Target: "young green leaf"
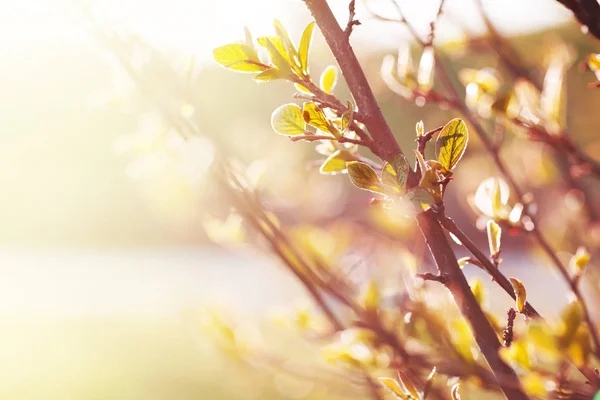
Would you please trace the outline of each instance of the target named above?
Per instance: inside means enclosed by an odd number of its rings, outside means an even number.
[[[306,126],[303,117],[301,108],[297,104],[292,103],[288,104],[285,104],[279,107],[272,113],[271,124],[276,133],[283,135],[292,136],[303,134],[305,131]]]
[[[323,91],[329,94],[331,94],[335,87],[337,82],[337,69],[333,66],[329,65],[323,72],[320,78],[320,86]]]
[[[381,295],[378,287],[375,281],[371,280],[366,286],[360,294],[359,303],[366,311],[374,312],[379,309],[381,300]]]
[[[308,64],[309,50],[312,39],[315,22],[311,21],[306,27],[303,32],[301,38],[299,46],[298,57],[302,70],[305,75],[308,75]]]
[[[431,205],[435,204],[435,200],[432,193],[426,189],[419,187],[407,191],[409,192],[403,197],[412,203],[418,211],[424,211],[428,209]]]
[[[275,44],[272,38],[267,38],[265,44],[268,53],[271,61],[275,67],[276,67],[286,76],[293,77],[294,74],[290,65],[290,61],[286,57]]]
[[[488,220],[487,225],[487,231],[490,253],[490,255],[493,256],[499,253],[501,246],[501,233],[502,231],[500,226],[493,220]]]
[[[252,35],[248,27],[244,27],[245,37],[245,44],[252,48],[256,47],[255,46]]]
[[[287,55],[287,59],[295,65],[295,61],[293,61],[297,59],[297,51],[287,31],[281,23],[281,22],[276,19],[274,21],[274,25],[276,33],[281,40],[282,43],[285,50],[285,54]]]
[[[234,43],[219,47],[213,50],[213,56],[216,62],[224,67],[235,71],[246,72],[261,72],[270,68],[268,65],[262,64],[255,49],[247,44],[239,43]]]
[[[295,83],[294,85],[296,89],[300,92],[306,93],[308,94],[312,94],[312,92],[304,86],[298,83]]]
[[[404,155],[400,154],[385,164],[382,173],[382,182],[387,186],[393,188],[396,192],[401,193],[406,191],[406,183],[410,167]]]
[[[345,150],[337,150],[330,155],[320,167],[320,173],[334,175],[346,172],[346,163],[349,161],[355,161],[356,157],[349,152]]]
[[[452,120],[445,125],[438,137],[436,143],[436,152],[439,163],[443,165],[447,170],[451,170],[455,167],[462,157],[466,149],[468,141],[468,131],[466,125],[462,119],[457,118]]]
[[[273,67],[260,73],[253,77],[253,80],[261,82],[265,82],[280,79],[285,79],[285,75],[281,73],[281,71],[277,68]]]
[[[352,183],[359,188],[377,193],[385,194],[384,189],[375,171],[368,165],[364,163],[356,161],[347,162],[347,173]]]
[[[514,292],[516,297],[516,306],[518,311],[522,313],[525,307],[527,293],[525,288],[521,281],[515,278],[509,278],[510,281],[513,287]]]
[[[303,110],[303,117],[305,122],[312,126],[321,130],[322,131],[331,133],[335,136],[339,134],[335,128],[329,122],[326,117],[324,113],[315,103],[308,102],[304,103]]]

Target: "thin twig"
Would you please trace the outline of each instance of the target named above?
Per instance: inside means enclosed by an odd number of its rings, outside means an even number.
[[[345,29],[344,30],[347,40],[349,40],[351,34],[354,26],[362,25],[361,24],[361,22],[355,19],[355,0],[351,0],[349,4],[349,18]]]

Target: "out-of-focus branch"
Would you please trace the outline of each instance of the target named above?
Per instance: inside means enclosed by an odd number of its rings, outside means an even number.
[[[582,26],[583,29],[593,35],[596,39],[600,39],[600,4],[595,0],[556,0],[567,8],[572,11],[573,15]]]

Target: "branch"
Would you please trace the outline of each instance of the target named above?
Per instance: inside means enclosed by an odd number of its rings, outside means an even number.
[[[496,334],[476,300],[459,266],[442,228],[431,210],[417,215],[417,222],[441,273],[448,277],[446,285],[452,294],[461,312],[471,325],[476,342],[498,380],[501,389],[509,400],[524,400],[529,399],[521,387],[518,377],[512,368],[501,359],[498,353],[500,343]],[[325,38],[336,59],[359,108],[365,115],[364,123],[372,136],[375,143],[376,154],[386,160],[402,152],[381,112],[361,66],[344,34],[325,0],[304,0]]]
[[[582,26],[586,30],[596,38],[600,40],[600,4],[595,0],[556,0],[561,4],[572,11],[573,15]]]
[[[344,32],[346,36],[346,40],[349,40],[353,27],[356,26],[361,25],[361,22],[355,19],[355,0],[351,0],[349,4],[349,18],[345,29]]]
[[[363,122],[375,141],[374,152],[377,156],[385,160],[389,160],[402,152],[390,128],[385,120],[362,68],[344,32],[340,27],[326,1],[327,0],[305,0],[306,4],[323,34],[327,43],[340,67],[341,71],[356,102],[358,109],[363,115]]]
[[[294,136],[290,138],[292,142],[295,142],[304,140],[310,142],[324,140],[333,141],[341,143],[350,143],[367,147],[370,147],[370,143],[367,142],[361,139],[355,139],[344,137],[336,137],[320,135],[306,135],[302,135]]]
[[[444,232],[432,210],[417,215],[417,221],[435,261],[441,275],[447,277],[446,286],[450,291],[461,312],[470,324],[476,341],[493,372],[498,378],[501,388],[508,400],[529,399],[521,388],[518,377],[514,371],[498,354],[501,345],[495,332],[474,296],[464,275],[459,267],[453,251]]]
[[[510,282],[494,264],[484,254],[475,244],[456,224],[452,219],[443,215],[439,215],[438,219],[446,230],[456,236],[463,245],[475,258],[479,262],[478,266],[485,270],[498,284],[502,289],[514,299],[516,298],[513,288]],[[526,304],[525,313],[528,317],[540,318],[539,314],[528,301]]]

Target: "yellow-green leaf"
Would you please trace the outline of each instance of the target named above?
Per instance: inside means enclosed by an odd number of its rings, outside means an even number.
[[[239,43],[234,43],[219,47],[213,50],[213,56],[216,62],[224,67],[235,71],[246,72],[261,72],[270,68],[268,65],[262,64],[255,49],[247,44]]]
[[[278,48],[275,43],[279,43],[279,47],[281,42],[273,41],[273,38],[266,38],[265,46],[269,55],[269,57],[273,65],[278,68],[281,72],[287,76],[293,76],[293,72],[290,63],[285,54],[281,52],[281,47]]]
[[[416,127],[416,131],[417,137],[419,137],[423,136],[424,132],[424,125],[422,120],[418,122],[417,121]]]
[[[578,274],[582,274],[585,269],[590,261],[591,257],[590,253],[587,251],[585,247],[579,247],[576,252],[570,260],[570,265],[573,270]]]
[[[257,81],[262,82],[270,81],[280,79],[284,79],[285,77],[278,68],[273,67],[260,73],[253,77],[253,80]]]
[[[352,183],[359,188],[377,193],[385,194],[384,189],[375,171],[368,165],[364,163],[356,161],[347,162],[347,173]]]
[[[470,284],[471,290],[475,298],[480,305],[482,305],[485,299],[485,288],[482,281],[481,280],[476,278],[472,280]]]
[[[399,370],[397,372],[400,384],[402,385],[407,393],[415,399],[420,399],[421,397],[419,393],[411,379],[403,372]]]
[[[311,21],[306,27],[303,32],[301,38],[299,46],[298,57],[302,70],[305,75],[308,75],[308,64],[309,50],[312,39],[315,22]]]
[[[527,293],[525,288],[521,281],[515,278],[509,278],[513,288],[516,298],[516,307],[519,312],[523,312],[525,306]]]
[[[294,60],[297,59],[297,51],[287,31],[281,23],[281,22],[276,19],[275,18],[274,23],[275,30],[283,45],[288,60],[295,64]]]
[[[298,105],[293,103],[286,104],[279,107],[272,113],[271,124],[276,133],[283,135],[292,136],[303,134],[305,131],[306,126],[303,118],[302,111]]]
[[[334,175],[346,172],[346,163],[349,161],[353,161],[357,159],[349,152],[345,150],[337,150],[330,155],[320,167],[320,173]]]
[[[341,120],[342,135],[343,134],[350,128],[354,118],[354,108],[353,104],[349,101],[347,101],[347,111],[343,113]]]
[[[311,94],[313,93],[309,90],[309,89],[302,85],[297,83],[294,84],[294,85],[297,90],[304,93]]]
[[[435,200],[432,193],[426,189],[419,187],[412,189],[403,197],[412,203],[416,207],[417,211],[424,211],[428,209],[431,205],[435,204]]]
[[[561,313],[561,320],[557,328],[557,333],[561,346],[567,346],[572,340],[583,319],[583,311],[578,301],[575,300],[568,304]]]
[[[568,356],[571,361],[578,367],[582,367],[586,366],[592,353],[592,347],[590,335],[588,330],[585,325],[580,325],[575,334],[573,339],[569,345],[568,350]]]
[[[326,117],[324,113],[316,104],[311,102],[306,102],[308,103],[304,103],[303,110],[303,117],[305,122],[312,126],[321,130],[322,131],[331,133],[337,135],[338,133],[336,129],[330,124]]]
[[[380,307],[381,297],[379,289],[376,284],[372,279],[363,290],[361,294],[360,293],[359,304],[366,310],[372,312],[376,311]]]
[[[333,66],[330,65],[325,69],[321,75],[320,80],[320,86],[323,91],[329,94],[333,91],[336,85],[337,81],[337,69]]]
[[[493,220],[489,220],[487,223],[487,231],[490,253],[493,256],[499,253],[501,246],[501,233],[502,231],[500,226]]]
[[[466,149],[468,141],[468,131],[466,125],[462,119],[457,118],[452,120],[444,126],[437,139],[436,144],[436,152],[438,160],[446,169],[451,170],[455,167],[462,157]]]
[[[397,381],[391,378],[379,378],[379,381],[382,386],[393,394],[397,398],[401,400],[405,400],[409,399],[408,395],[404,392]]]
[[[432,46],[427,46],[424,50],[422,54],[417,75],[417,81],[421,89],[425,91],[429,91],[433,86],[433,81],[435,69],[435,61],[434,50]]]
[[[400,154],[385,164],[382,173],[382,182],[393,190],[399,193],[402,193],[406,191],[406,183],[410,167],[404,155]]]

